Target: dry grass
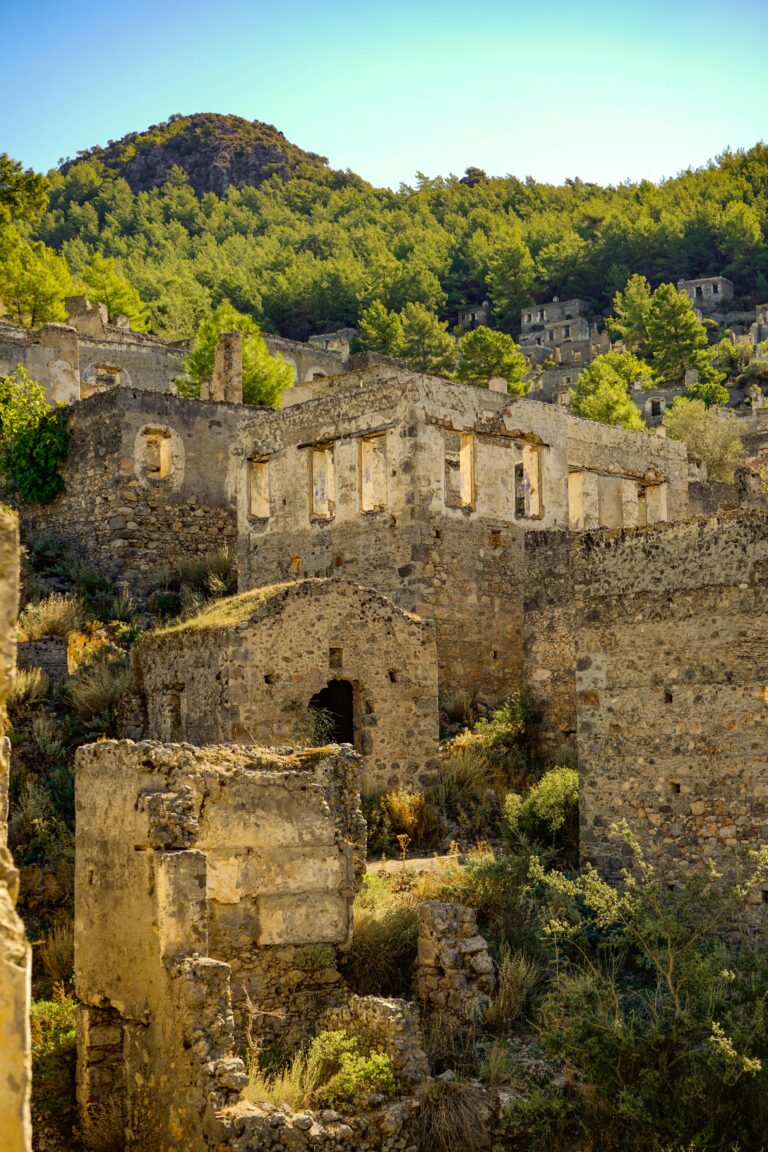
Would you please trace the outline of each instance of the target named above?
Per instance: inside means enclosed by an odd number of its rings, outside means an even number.
[[[461,1082],[435,1080],[428,1083],[423,1093],[415,1127],[415,1142],[419,1152],[479,1152],[488,1147],[488,1126],[490,1119],[482,1090]]]
[[[523,1013],[541,975],[538,965],[521,950],[512,951],[505,944],[498,970],[497,990],[493,998],[487,1017],[487,1021],[489,1025],[500,1030],[508,1029]]]
[[[417,912],[421,897],[412,890],[395,891],[378,876],[369,875],[363,888],[355,900],[353,942],[344,962],[345,974],[355,992],[361,995],[406,995],[410,992],[413,965],[415,961],[418,931]]]
[[[32,667],[18,670],[12,687],[7,700],[7,705],[10,712],[21,716],[30,709],[44,702],[49,692],[50,682],[48,675],[40,668]]]
[[[82,604],[77,596],[54,593],[46,598],[27,605],[19,618],[17,632],[20,641],[35,641],[51,636],[60,636],[65,637],[71,632],[80,629],[83,616]]]
[[[410,843],[424,847],[430,847],[439,842],[443,832],[443,824],[440,814],[435,806],[424,793],[406,788],[400,788],[387,793],[379,800],[379,806],[389,822],[395,836],[402,834],[407,836]]]
[[[273,596],[295,586],[292,581],[281,584],[251,590],[247,592],[217,600],[205,606],[198,612],[188,618],[171,623],[155,630],[155,635],[188,630],[202,630],[236,626],[249,620],[254,613]]]
[[[70,916],[62,912],[56,919],[52,927],[45,935],[40,947],[40,956],[44,968],[55,984],[64,986],[70,983],[73,974],[74,962],[74,925]]]
[[[256,1067],[251,1069],[249,1076],[249,1083],[245,1090],[245,1098],[254,1103],[267,1103],[279,1106],[285,1106],[294,1111],[300,1111],[308,1105],[318,1084],[318,1070],[312,1067],[305,1052],[298,1052],[283,1069],[273,1073],[267,1073]]]
[[[76,675],[69,679],[67,688],[70,700],[79,718],[85,721],[111,713],[120,699],[130,687],[131,679],[131,671],[127,664],[101,662],[88,666]]]

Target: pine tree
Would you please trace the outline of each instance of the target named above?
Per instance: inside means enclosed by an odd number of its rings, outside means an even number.
[[[480,326],[461,337],[459,344],[459,358],[457,373],[458,379],[486,386],[492,377],[502,377],[506,379],[511,392],[523,396],[529,389],[529,383],[522,381],[529,365],[512,337],[484,326]]]

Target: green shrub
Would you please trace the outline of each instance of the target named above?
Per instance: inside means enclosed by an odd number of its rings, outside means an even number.
[[[66,411],[51,411],[46,401],[44,388],[32,379],[21,365],[10,376],[0,376],[0,474],[9,490],[27,503],[48,504],[65,488],[60,469],[67,457],[69,438]]]
[[[430,848],[438,844],[443,834],[443,823],[436,807],[425,793],[406,787],[393,790],[378,797],[367,806],[366,817],[369,821],[369,841],[372,851],[387,851],[394,846],[398,836],[406,835],[412,847]]]
[[[316,1099],[319,1104],[325,1104],[332,1107],[340,1102],[357,1103],[364,1103],[367,1098],[375,1094],[390,1097],[396,1095],[396,1086],[390,1056],[381,1052],[372,1052],[367,1056],[355,1051],[343,1053],[340,1058],[340,1068],[323,1087],[316,1092]]]
[[[111,722],[116,705],[129,688],[131,680],[131,671],[127,663],[105,660],[86,666],[67,681],[67,693],[74,709],[80,720],[87,721],[103,717],[108,727]]]
[[[396,1087],[390,1059],[384,1052],[362,1052],[360,1040],[342,1030],[321,1032],[311,1042],[308,1048],[295,1054],[284,1068],[270,1074],[259,1068],[252,1069],[246,1095],[251,1100],[286,1105],[295,1110],[313,1104],[331,1106],[343,1101],[363,1103],[371,1094],[395,1095]]]
[[[32,1123],[55,1124],[63,1134],[71,1133],[74,1105],[76,1040],[75,1035],[75,1002],[59,987],[54,990],[53,1000],[33,1001],[30,1014],[33,1067],[32,1094]]]
[[[513,838],[521,833],[532,841],[547,844],[559,849],[568,861],[575,864],[578,858],[579,786],[578,772],[570,767],[558,766],[545,773],[524,797],[511,792],[504,799],[505,832]]]

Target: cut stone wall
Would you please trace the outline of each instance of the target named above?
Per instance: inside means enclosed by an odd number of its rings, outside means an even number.
[[[127,1148],[191,1152],[222,1146],[222,1110],[237,1103],[247,1078],[235,1051],[243,1046],[248,1026],[253,1040],[276,1034],[306,1035],[325,1011],[341,1003],[341,982],[336,966],[336,951],[350,943],[352,901],[365,861],[365,825],[358,806],[359,760],[352,751],[328,749],[281,755],[268,750],[110,741],[78,749],[76,765],[75,975],[81,1008],[78,1094],[81,1108],[96,1110],[123,1093]]]
[[[20,364],[31,377],[45,388],[46,396],[50,403],[71,403],[80,398],[80,382],[78,340],[77,332],[71,327],[59,324],[48,324],[38,329],[32,330],[0,320],[0,375],[12,374]]]
[[[189,622],[141,638],[134,647],[134,670],[146,717],[146,735],[166,741],[185,740],[197,745],[230,742],[279,746],[310,739],[310,702],[319,692],[332,697],[318,707],[333,709],[335,685],[348,691],[339,701],[341,723],[347,719],[350,733],[327,731],[329,740],[348,739],[362,756],[366,792],[404,784],[426,785],[434,781],[438,765],[437,667],[432,626],[402,611],[379,593],[344,581],[309,580],[260,590],[223,601]]]
[[[19,558],[18,531],[15,519],[0,507],[0,1130],[3,1152],[29,1152],[31,1145],[30,1097],[31,1089],[31,1043],[29,1017],[31,996],[31,952],[22,923],[14,908],[18,892],[18,874],[7,846],[8,785],[10,766],[10,743],[6,734],[7,725],[6,700],[12,684],[15,664],[15,624],[18,605],[18,572]]]
[[[22,530],[60,537],[84,558],[117,579],[128,579],[132,590],[141,590],[163,568],[234,543],[236,532],[236,460],[231,454],[240,407],[189,400],[156,392],[117,387],[72,406],[70,410],[70,450],[63,472],[66,490],[49,505],[22,509]]]

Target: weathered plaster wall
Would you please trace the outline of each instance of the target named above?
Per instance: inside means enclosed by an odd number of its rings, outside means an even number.
[[[355,748],[362,754],[366,792],[409,783],[425,785],[434,781],[438,760],[437,664],[432,626],[402,611],[379,593],[342,580],[307,580],[219,602],[215,609],[184,626],[142,638],[134,647],[134,664],[146,712],[148,737],[168,741],[185,740],[197,745],[231,742],[282,746],[308,737],[308,705],[313,696],[337,679],[352,685]],[[234,616],[241,622],[228,626],[220,622]]]
[[[31,993],[31,954],[22,923],[15,910],[15,903],[18,892],[18,875],[7,847],[8,776],[10,768],[10,743],[6,735],[6,700],[11,687],[15,664],[15,623],[18,604],[18,531],[15,519],[0,508],[0,1141],[4,1152],[29,1152],[31,1145],[30,1101],[31,1081],[31,1046],[29,1016]]]
[[[208,1141],[219,1110],[236,1103],[246,1078],[233,1050],[244,1043],[246,995],[253,1005],[253,1039],[270,1032],[307,1031],[323,1012],[340,1003],[341,981],[335,966],[336,950],[350,942],[352,898],[364,866],[365,825],[358,807],[359,760],[352,751],[324,749],[286,755],[255,749],[105,742],[79,749],[76,762],[75,969],[81,1009],[78,1094],[81,1110],[100,1106],[109,1098],[123,1095],[129,1149],[193,1152],[222,1144]]]
[[[66,491],[48,506],[22,509],[22,528],[63,538],[87,559],[118,578],[128,579],[133,589],[142,588],[163,567],[235,543],[236,461],[231,452],[240,408],[231,405],[207,403],[149,391],[118,387],[72,406],[70,413],[70,452],[63,471]]]
[[[607,834],[610,823],[626,818],[646,851],[671,881],[704,860],[733,865],[737,849],[764,845],[768,827],[768,513],[748,512],[623,534],[593,534],[572,540],[572,569],[576,619],[576,676],[583,854],[613,874],[619,857]]]
[[[35,331],[0,320],[0,375],[11,374],[20,364],[33,379],[44,386],[48,400],[52,403],[71,403],[80,398],[80,385],[78,339],[77,332],[71,327],[58,324],[48,324]]]

